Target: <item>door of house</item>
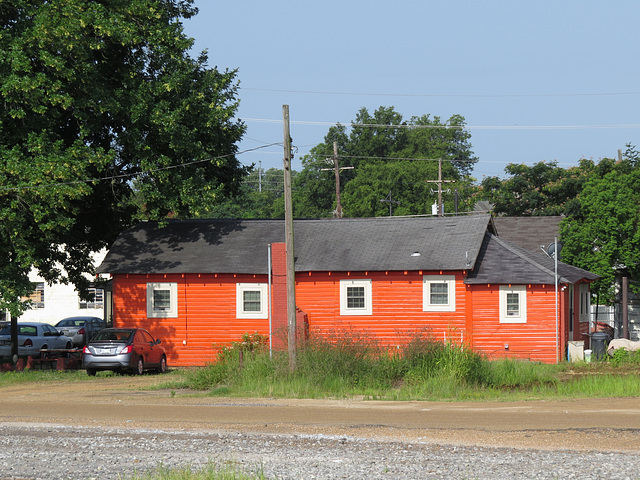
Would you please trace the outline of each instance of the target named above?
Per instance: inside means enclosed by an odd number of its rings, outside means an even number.
[[[574,286],[570,284],[569,289],[569,341],[573,341],[574,339]]]

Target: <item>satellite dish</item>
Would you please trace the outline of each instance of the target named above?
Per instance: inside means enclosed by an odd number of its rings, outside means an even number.
[[[553,242],[548,245],[547,249],[547,253],[550,257],[554,257],[555,255],[555,242]],[[557,242],[558,248],[558,253],[559,255],[562,249],[562,244],[561,242]]]

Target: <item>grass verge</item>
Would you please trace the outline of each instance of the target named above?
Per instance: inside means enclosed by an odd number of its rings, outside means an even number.
[[[640,394],[640,351],[633,354],[625,352],[602,362],[552,365],[512,359],[491,361],[465,347],[436,341],[425,332],[418,332],[402,346],[392,351],[362,333],[342,332],[330,337],[313,338],[297,352],[297,369],[290,371],[287,352],[268,352],[264,337],[245,335],[241,341],[223,349],[217,363],[185,372],[183,387],[202,391],[215,396],[287,397],[299,398],[360,398],[385,400],[513,400],[549,398],[634,396]]]

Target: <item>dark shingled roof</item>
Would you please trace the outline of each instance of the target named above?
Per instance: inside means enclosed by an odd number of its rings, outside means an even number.
[[[495,217],[494,222],[498,236],[523,248],[532,252],[541,252],[540,246],[543,245],[546,247],[553,242],[555,237],[559,237],[560,232],[559,225],[564,217],[560,216],[540,216],[518,217],[508,217]]]
[[[469,284],[554,284],[555,268],[553,258],[549,257],[542,252],[538,253],[531,252],[487,232],[477,261],[477,268],[472,271],[464,281]],[[559,283],[573,284],[582,279],[595,280],[600,277],[592,273],[582,269],[558,262]]]
[[[383,217],[359,219],[295,220],[294,225],[296,271],[374,271],[397,270],[468,270],[474,266],[487,229],[492,227],[490,214],[451,217]],[[285,241],[284,220],[188,220],[170,221],[162,228],[154,222],[144,222],[124,232],[118,237],[98,269],[100,273],[130,273],[134,274],[159,273],[267,273],[267,244]]]

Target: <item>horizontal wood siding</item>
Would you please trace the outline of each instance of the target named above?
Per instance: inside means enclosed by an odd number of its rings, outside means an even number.
[[[308,316],[310,331],[328,334],[351,329],[366,332],[385,344],[394,346],[404,341],[418,331],[427,329],[439,340],[450,339],[458,343],[465,338],[465,297],[461,274],[456,274],[456,312],[423,312],[423,275],[418,272],[385,272],[353,273],[315,273],[299,275],[296,284],[296,303]],[[340,314],[340,280],[372,279],[372,315],[353,316]],[[424,272],[424,274],[440,275],[440,272]],[[442,274],[454,274],[446,271]]]
[[[330,335],[351,329],[366,332],[384,344],[394,346],[405,342],[417,332],[428,331],[439,341],[450,341],[456,344],[464,343],[492,358],[513,357],[554,363],[556,358],[555,335],[555,294],[552,286],[527,286],[527,324],[500,324],[499,319],[499,285],[464,285],[462,272],[411,272],[299,273],[296,282],[296,304],[307,316],[311,333]],[[116,275],[113,282],[114,326],[138,326],[146,328],[155,336],[162,339],[168,354],[169,364],[175,366],[203,365],[215,360],[221,347],[240,340],[243,334],[256,332],[267,336],[269,332],[269,319],[236,319],[236,283],[267,283],[267,275],[190,274],[186,275]],[[456,307],[454,312],[424,312],[423,307],[423,275],[455,275]],[[340,282],[344,279],[372,279],[372,315],[340,315]],[[146,285],[150,282],[175,282],[178,286],[178,317],[158,319],[146,317]],[[560,333],[563,340],[567,334],[564,325]],[[568,320],[564,307],[560,318]],[[282,302],[283,298],[274,298],[275,303]],[[275,337],[285,332],[273,332]]]
[[[526,295],[527,303],[527,322],[523,324],[505,323],[500,323],[499,300],[499,285],[470,285],[466,287],[471,290],[473,306],[473,348],[484,353],[490,358],[512,357],[551,363],[556,363],[556,346],[555,292],[553,286],[532,285],[527,287]]]
[[[221,346],[240,340],[244,333],[253,333],[268,334],[268,319],[236,319],[236,283],[267,283],[267,276],[241,275],[190,274],[186,275],[127,275],[117,276],[113,281],[114,315],[114,326],[140,327],[148,329],[154,336],[161,338],[168,355],[168,363],[173,366],[203,365],[215,361]],[[150,282],[174,282],[178,284],[178,318],[148,318],[146,312],[146,285]]]

